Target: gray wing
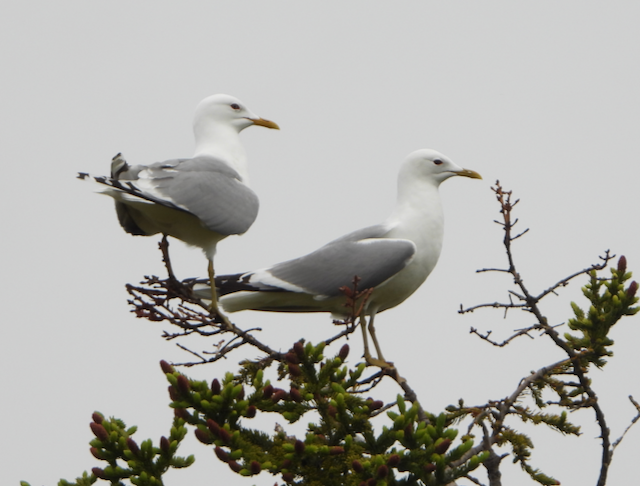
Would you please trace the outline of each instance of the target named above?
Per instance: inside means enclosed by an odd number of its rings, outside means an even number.
[[[189,159],[179,159],[156,163],[148,166],[129,166],[123,161],[124,165],[112,166],[112,174],[116,176],[118,182],[112,181],[114,186],[131,194],[164,206],[188,212],[198,217],[205,227],[224,235],[245,233],[257,217],[259,202],[254,192],[242,182],[238,173],[223,162],[211,157],[202,156]]]
[[[361,290],[377,286],[396,274],[409,263],[416,251],[415,244],[409,240],[384,238],[389,228],[381,225],[361,229],[344,236],[305,256],[275,265],[266,271],[275,278],[304,289],[311,294],[326,296],[336,296],[340,294],[339,288],[343,286],[353,287],[353,279],[356,275],[361,279],[357,287]]]

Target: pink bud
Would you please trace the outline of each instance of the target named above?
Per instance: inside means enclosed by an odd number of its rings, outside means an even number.
[[[335,446],[331,448],[329,452],[330,455],[339,455],[344,453],[345,451],[343,447],[339,446]]]
[[[136,442],[130,437],[128,438],[127,439],[127,445],[130,450],[134,455],[138,456],[140,450]]]
[[[444,454],[448,449],[451,444],[451,440],[447,438],[435,447],[435,452],[438,454]]]
[[[266,400],[267,399],[271,397],[274,391],[274,387],[270,384],[263,388],[263,396]]]
[[[164,373],[167,374],[171,374],[174,372],[174,368],[166,361],[165,360],[161,360],[160,363],[161,368]]]
[[[285,354],[285,359],[288,363],[295,364],[299,364],[300,361],[296,353],[292,351],[289,352]]]
[[[184,375],[179,375],[177,378],[177,384],[179,391],[183,393],[183,394],[187,394],[190,390],[190,386],[189,381]]]
[[[242,468],[242,467],[238,462],[234,461],[231,461],[228,463],[230,468],[235,472],[238,473]]]
[[[288,472],[282,474],[282,477],[285,482],[290,483],[294,480],[294,476],[292,473]]]
[[[387,464],[388,466],[393,468],[397,467],[400,462],[400,458],[398,454],[392,454],[387,460]]]
[[[382,465],[378,467],[376,474],[379,479],[381,479],[385,478],[388,474],[389,470],[387,466],[386,465]]]
[[[96,412],[95,411],[92,415],[92,418],[94,422],[98,424],[102,424],[104,418],[100,413]]]
[[[109,436],[106,430],[103,425],[92,422],[91,424],[90,422],[90,427],[95,436],[100,440],[104,442],[108,442]]]
[[[296,364],[289,363],[288,366],[288,370],[290,375],[294,377],[298,377],[302,375],[302,372],[300,366]]]
[[[259,474],[261,471],[261,464],[255,460],[251,462],[250,466],[250,470],[252,474]]]
[[[212,444],[214,441],[213,437],[207,432],[201,429],[197,428],[196,428],[194,432],[197,439],[204,444]]]
[[[359,461],[355,460],[353,460],[352,463],[352,467],[355,472],[359,474],[360,473],[362,473],[364,469],[362,465]]]
[[[246,416],[248,418],[254,418],[256,415],[256,408],[254,405],[250,405],[247,409]]]
[[[298,357],[299,359],[303,359],[305,355],[304,350],[304,346],[302,341],[299,341],[295,343],[294,342],[293,349],[295,353]]]
[[[306,447],[304,443],[300,440],[296,440],[294,447],[297,454],[303,454],[305,450]]]
[[[627,290],[626,293],[628,297],[633,297],[635,296],[638,289],[638,284],[636,281],[632,281]]]
[[[221,386],[219,381],[216,377],[216,379],[212,380],[211,387],[212,393],[215,395],[219,395],[221,390]]]
[[[221,448],[216,446],[214,451],[215,451],[216,456],[222,461],[226,463],[229,462],[230,458],[229,454],[224,450]]]
[[[161,449],[163,453],[168,454],[170,451],[170,444],[168,439],[164,436],[162,436],[160,440],[160,449]]]
[[[623,255],[619,258],[617,270],[621,273],[625,273],[626,271],[627,265],[627,261],[625,256]]]
[[[343,361],[347,358],[350,349],[348,344],[344,344],[341,348],[339,352],[339,358]]]
[[[302,396],[297,388],[293,388],[293,386],[290,390],[290,395],[293,400],[298,403],[302,401]]]
[[[93,467],[92,470],[93,475],[101,479],[107,479],[103,469],[97,467]]]

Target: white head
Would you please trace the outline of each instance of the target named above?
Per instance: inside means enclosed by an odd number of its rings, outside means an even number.
[[[408,155],[400,171],[400,179],[420,179],[434,183],[436,187],[445,180],[453,176],[462,176],[471,178],[482,179],[482,177],[475,171],[464,169],[454,163],[446,156],[436,151],[429,149],[421,149],[415,151]]]
[[[252,112],[238,99],[229,95],[221,94],[217,94],[208,97],[201,101],[196,108],[194,119],[194,129],[197,135],[199,130],[211,125],[221,125],[232,126],[238,133],[244,129],[252,125],[257,125],[275,129],[280,129],[276,123],[260,118]]]

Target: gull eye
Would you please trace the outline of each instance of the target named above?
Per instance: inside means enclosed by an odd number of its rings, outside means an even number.
[[[232,109],[236,110],[240,110],[240,106],[238,104],[234,103],[230,105]]]
[[[433,164],[439,165],[443,164],[443,161],[439,159],[435,159],[433,162],[435,163]]]

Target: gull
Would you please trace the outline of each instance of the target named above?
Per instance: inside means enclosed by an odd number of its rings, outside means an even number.
[[[219,276],[215,280],[220,296],[220,303],[226,312],[246,310],[285,312],[329,312],[335,317],[344,318],[349,316],[344,289],[351,287],[355,276],[359,277],[358,289],[373,289],[365,300],[359,317],[363,334],[365,358],[368,364],[386,367],[393,366],[384,360],[375,334],[374,319],[377,314],[400,304],[416,291],[434,269],[441,251],[443,238],[443,212],[438,188],[442,182],[454,176],[482,179],[477,172],[461,168],[441,153],[428,149],[421,149],[409,154],[400,168],[397,186],[397,201],[395,209],[385,222],[349,233],[304,256],[251,272]],[[366,326],[376,348],[378,358],[373,358],[368,350]],[[202,288],[201,280],[194,289]]]
[[[112,159],[110,176],[90,176],[86,173],[78,173],[81,179],[89,178],[104,186],[101,192],[114,198],[117,216],[123,229],[133,235],[151,236],[157,234],[170,235],[190,245],[201,248],[209,262],[208,271],[211,280],[215,276],[213,262],[217,243],[230,235],[245,233],[256,219],[259,205],[257,195],[247,186],[248,176],[245,151],[240,141],[239,133],[249,126],[256,125],[274,129],[279,129],[277,124],[259,117],[252,112],[238,99],[222,93],[206,97],[196,107],[193,124],[195,139],[195,152],[192,158],[174,159],[147,165],[129,165],[120,153]],[[211,311],[216,313],[224,320],[218,308],[214,287],[211,291]]]

